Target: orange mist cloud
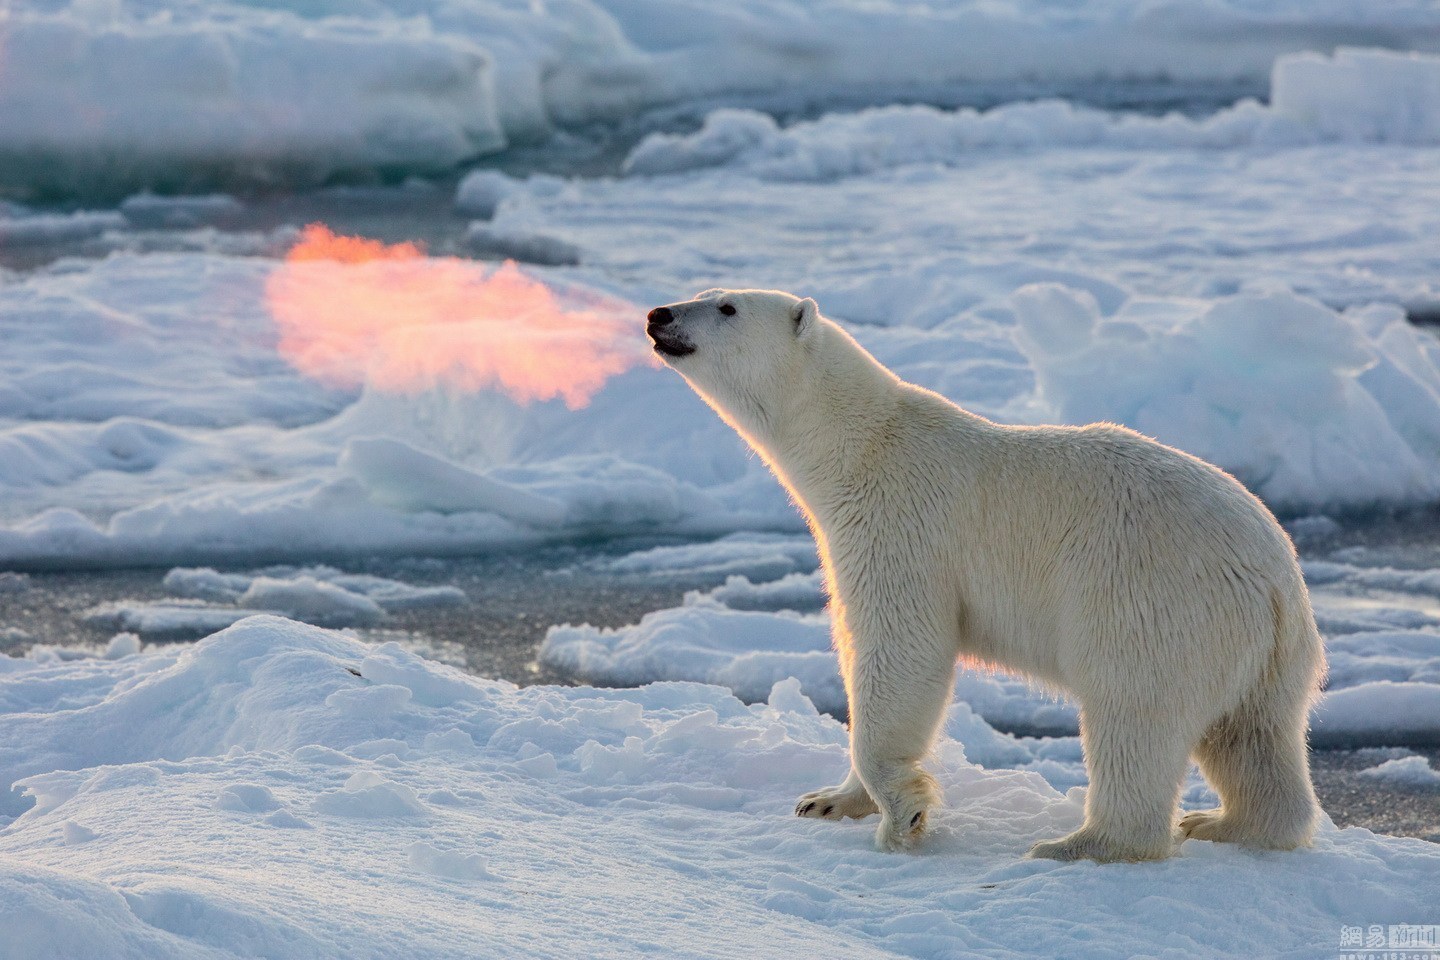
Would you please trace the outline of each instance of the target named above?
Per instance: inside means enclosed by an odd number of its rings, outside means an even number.
[[[371,385],[385,391],[415,393],[443,385],[467,391],[497,387],[521,404],[560,397],[570,409],[582,408],[610,377],[651,359],[632,305],[590,292],[554,289],[522,272],[512,261],[493,269],[474,261],[450,257],[430,258],[415,243],[388,245],[375,240],[337,235],[321,224],[311,224],[266,283],[267,302],[280,330],[279,352],[301,372],[335,386]]]

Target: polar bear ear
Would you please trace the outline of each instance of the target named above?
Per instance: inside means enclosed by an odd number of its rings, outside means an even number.
[[[792,309],[792,317],[796,338],[802,338],[808,335],[815,325],[818,319],[818,306],[815,300],[811,298],[804,298],[796,303]]]

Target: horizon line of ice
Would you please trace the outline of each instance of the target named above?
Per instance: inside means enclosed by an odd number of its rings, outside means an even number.
[[[622,168],[629,175],[664,175],[711,168],[735,169],[766,179],[784,181],[826,181],[910,164],[951,162],[975,150],[1067,148],[1168,149],[1222,149],[1244,147],[1293,147],[1329,143],[1377,143],[1418,146],[1440,145],[1440,56],[1342,47],[1331,57],[1309,52],[1281,56],[1273,65],[1269,105],[1248,98],[1201,119],[1174,112],[1161,116],[1119,114],[1058,99],[1017,102],[982,111],[967,107],[949,111],[923,105],[884,106],[782,126],[771,114],[753,110],[726,108],[709,113],[699,131],[687,134],[652,133],[629,153]]]
[[[662,0],[582,0],[556,7],[520,10],[498,3],[380,0],[365,19],[338,2],[260,10],[248,4],[208,0],[154,18],[76,0],[67,6],[16,0],[0,37],[0,89],[2,188],[21,197],[130,191],[147,186],[179,191],[228,184],[322,183],[335,177],[442,171],[513,144],[539,142],[556,129],[619,120],[657,107],[762,97],[785,102],[877,102],[973,87],[1024,97],[1087,85],[1186,84],[1259,94],[1277,57],[1350,44],[1440,50],[1440,10],[1420,5],[1392,10],[1388,22],[1359,0],[1314,14],[1296,0],[1264,13],[1218,5],[1187,11],[1185,31],[1143,3],[1125,11],[1100,2],[1065,9],[989,10],[958,2],[911,10],[840,0],[815,13],[775,0],[693,4],[680,17]],[[1285,30],[1256,31],[1268,21]]]

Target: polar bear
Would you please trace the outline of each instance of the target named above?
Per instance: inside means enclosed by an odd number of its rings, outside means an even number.
[[[1307,767],[1306,719],[1325,669],[1323,650],[1292,544],[1270,512],[1235,479],[1214,466],[1117,425],[1015,427],[995,424],[894,375],[808,300],[777,291],[716,289],[649,311],[647,331],[657,353],[751,444],[802,508],[816,539],[831,600],[834,640],[850,704],[851,771],[843,783],[801,796],[795,813],[827,820],[881,813],[876,842],[884,850],[908,849],[921,836],[939,791],[922,764],[951,696],[958,658],[1017,672],[1077,698],[1089,781],[1083,826],[1067,836],[1034,844],[1029,855],[1062,860],[1134,861],[1167,858],[1183,836],[1285,850],[1309,843],[1319,814]],[[1192,754],[1221,798],[1222,807],[1175,818],[1179,789]]]

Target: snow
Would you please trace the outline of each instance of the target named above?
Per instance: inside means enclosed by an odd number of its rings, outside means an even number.
[[[469,260],[355,240],[381,260],[272,259],[282,236],[186,227],[184,250],[148,252],[139,238],[156,225],[225,223],[240,202],[224,195],[135,196],[116,211],[47,212],[9,207],[4,222],[17,236],[99,230],[104,259],[68,259],[0,278],[0,566],[15,568],[129,564],[252,564],[364,553],[458,553],[584,537],[799,533],[802,521],[764,465],[673,373],[647,364],[643,309],[715,285],[775,286],[809,294],[899,374],[1005,423],[1119,421],[1221,464],[1285,515],[1429,505],[1440,495],[1440,343],[1405,319],[1440,305],[1440,180],[1425,136],[1437,99],[1424,95],[1439,56],[1344,49],[1326,57],[1296,54],[1274,64],[1274,105],[1241,104],[1198,119],[1098,112],[1066,101],[1011,104],[982,113],[896,106],[781,126],[757,114],[716,113],[716,127],[764,134],[722,165],[673,175],[583,179],[472,172],[455,195],[486,255],[521,255],[544,263],[492,270]],[[534,308],[457,323],[500,275],[539,296]],[[535,318],[597,305],[604,320],[580,353],[551,354],[573,327],[533,329]],[[1365,11],[1340,4],[1326,23],[1425,23],[1426,10]],[[612,15],[657,44],[671,20],[635,5]],[[262,15],[277,31],[300,13],[235,11],[236,30]],[[723,571],[765,580],[806,567],[782,558],[774,569]],[[308,229],[295,249],[347,243],[329,231]],[[200,30],[208,6],[199,5],[162,28]],[[1310,89],[1346,105],[1322,117],[1304,103]],[[536,366],[559,372],[571,385],[526,380]],[[706,127],[696,134],[653,144],[714,145]],[[449,8],[429,29],[448,31],[461,16]],[[393,28],[379,7],[371,32]],[[342,21],[318,17],[318,37]],[[592,53],[618,36],[601,30]]]
[[[796,677],[805,695],[822,711],[844,717],[848,704],[830,640],[830,627],[818,574],[772,572],[766,583],[733,574],[712,590],[688,592],[681,606],[648,613],[637,624],[613,629],[571,624],[551,626],[538,654],[541,661],[587,682],[620,687],[667,680],[689,680],[722,685],[747,702],[761,701],[776,681]],[[1431,573],[1310,559],[1304,564],[1330,661],[1327,689],[1312,717],[1312,740],[1326,746],[1436,743],[1436,717],[1440,715],[1440,605]],[[955,684],[955,698],[991,726],[1028,735],[1074,735],[1079,729],[1075,704],[1024,680],[963,663]],[[609,569],[648,568],[657,558],[651,549],[609,561]],[[723,540],[707,545],[712,559],[733,557],[736,542]],[[690,569],[705,570],[706,544],[687,547]]]
[[[945,736],[931,759],[946,799],[919,854],[894,857],[872,849],[873,822],[833,824],[794,818],[793,797],[844,773],[845,729],[814,710],[793,682],[778,683],[766,701],[748,707],[718,687],[671,683],[620,691],[511,685],[467,676],[404,651],[263,616],[184,648],[163,648],[118,660],[6,661],[0,672],[0,770],[20,782],[0,835],[0,907],[12,956],[285,957],[327,952],[358,956],[623,956],[664,945],[693,956],[1022,957],[1106,950],[1119,955],[1176,954],[1308,956],[1335,949],[1342,924],[1421,922],[1440,894],[1440,852],[1433,844],[1324,825],[1312,850],[1270,854],[1189,840],[1175,860],[1132,867],[1020,860],[1029,843],[1075,827],[1084,788],[1054,789],[1038,771],[1002,767],[1037,762],[1034,751],[957,712],[948,723],[998,763],[990,770],[967,760],[968,747]],[[1046,748],[1054,771],[1073,768],[1074,741]]]
[[[1249,99],[1198,120],[1174,113],[1159,117],[1108,112],[1057,99],[1007,104],[982,112],[970,107],[950,112],[927,106],[889,106],[848,114],[836,114],[782,128],[771,115],[753,110],[720,109],[707,116],[700,130],[691,134],[652,133],[627,156],[625,170],[635,175],[660,175],[713,167],[733,167],[773,180],[824,181],[918,163],[949,163],[975,150],[1071,147],[1223,149],[1252,146],[1289,146],[1321,142],[1373,142],[1422,145],[1440,143],[1440,56],[1369,49],[1339,49],[1332,59],[1310,53],[1281,56],[1274,65],[1269,107]]]
[[[1417,755],[1387,760],[1376,766],[1360,771],[1360,776],[1395,784],[1410,786],[1433,787],[1440,787],[1440,773],[1431,767],[1426,757]]]
[[[201,638],[255,614],[275,613],[308,623],[333,627],[368,627],[382,623],[388,612],[459,605],[468,602],[463,591],[453,586],[422,587],[387,578],[363,574],[349,574],[324,565],[303,567],[274,566],[247,573],[222,573],[210,568],[172,568],[161,583],[175,599],[152,602],[121,601],[103,604],[82,615],[92,625],[131,632],[151,641]],[[120,638],[132,635],[124,632],[111,640],[111,648],[128,651],[130,642]]]
[[[25,2],[10,8],[3,53],[7,81],[0,89],[0,111],[8,117],[0,143],[10,188],[95,189],[146,181],[184,180],[186,167],[224,177],[249,167],[299,181],[319,182],[334,173],[389,164],[433,170],[500,147],[506,141],[495,112],[488,54],[463,39],[437,35],[417,21],[391,17],[370,24],[360,18],[304,18],[288,11],[257,10],[237,4],[186,4],[169,16],[156,16],[151,4],[115,5],[97,17],[84,2],[68,6]]]
[[[0,139],[11,187],[89,190],[127,182],[234,178],[311,183],[375,168],[440,169],[515,142],[533,141],[553,129],[630,116],[648,107],[746,95],[800,104],[820,98],[875,99],[888,91],[1047,90],[1152,82],[1260,89],[1277,55],[1350,43],[1434,50],[1440,45],[1440,15],[1419,0],[1377,8],[1360,0],[1343,0],[1318,9],[1297,0],[1262,5],[1228,2],[1170,12],[1128,0],[1092,0],[1059,8],[1036,3],[895,5],[834,0],[814,9],[768,0],[675,6],[664,0],[585,0],[541,7],[437,0],[376,0],[361,12],[347,3],[129,2],[105,5],[25,0],[11,5],[2,60],[7,66],[0,107],[9,120]],[[1320,72],[1323,109],[1302,94],[1293,103],[1324,130],[1353,128],[1334,114],[1373,108],[1374,100],[1353,96],[1352,74],[1422,94],[1432,79],[1422,69],[1363,61],[1326,69],[1309,60],[1294,67],[1302,84]],[[1415,133],[1416,120],[1395,107],[1362,127],[1367,133]]]
[[[1348,488],[1378,502],[1427,502],[1440,497],[1440,343],[1409,325],[1398,311],[1374,309],[1344,315],[1288,293],[1226,298],[1192,312],[1182,304],[1129,303],[1105,317],[1092,294],[1056,284],[1023,286],[1011,298],[1018,319],[1017,342],[1035,370],[1038,398],[1051,419],[1072,424],[1115,419],[1212,462],[1221,463],[1279,510],[1344,502],[1337,494]]]
[[[61,648],[8,624],[0,638],[31,646],[25,658],[0,657],[0,911],[5,957],[472,956],[827,956],[1316,955],[1335,950],[1342,925],[1427,922],[1440,893],[1436,847],[1324,825],[1313,851],[1265,854],[1191,841],[1167,864],[1103,867],[1022,861],[1027,845],[1078,824],[1087,780],[1072,703],[1004,674],[963,670],[933,759],[947,802],[918,856],[873,852],[873,825],[794,819],[793,798],[845,774],[844,707],[812,539],[766,467],[673,373],[645,363],[644,310],[711,286],[777,286],[810,295],[898,373],[1006,423],[1116,419],[1220,463],[1292,520],[1332,668],[1312,725],[1317,745],[1435,744],[1440,706],[1440,589],[1432,559],[1399,549],[1316,552],[1360,511],[1440,501],[1440,340],[1406,320],[1440,310],[1440,14],[1430,2],[982,3],[587,0],[541,5],[465,1],[16,0],[0,33],[0,192],[0,277],[0,592],[24,605],[30,569],[159,565],[165,597],[109,603],[81,614],[114,634],[91,648]],[[607,688],[512,687],[440,665],[454,645],[374,644],[275,616],[368,630],[400,611],[467,602],[463,592],[340,570],[365,554],[461,553],[632,536],[651,547],[579,561],[599,576],[704,587],[622,629],[554,625],[541,652],[548,665]],[[439,181],[365,195],[441,205],[440,255],[276,220],[275,193],[298,184],[395,179],[419,171]],[[466,172],[481,155],[562,129],[553,151],[618,176],[530,174],[518,153]],[[1425,759],[1388,751],[1366,777],[1424,787],[1437,777]],[[607,324],[575,352],[572,321],[600,303]],[[1181,793],[1188,808],[1217,802],[1193,769]],[[375,212],[360,202],[338,231],[371,230]],[[386,221],[375,232],[408,241],[412,222]],[[511,286],[473,317],[497,275]],[[1125,105],[1182,103],[1163,117]],[[526,260],[497,269],[468,257]]]

